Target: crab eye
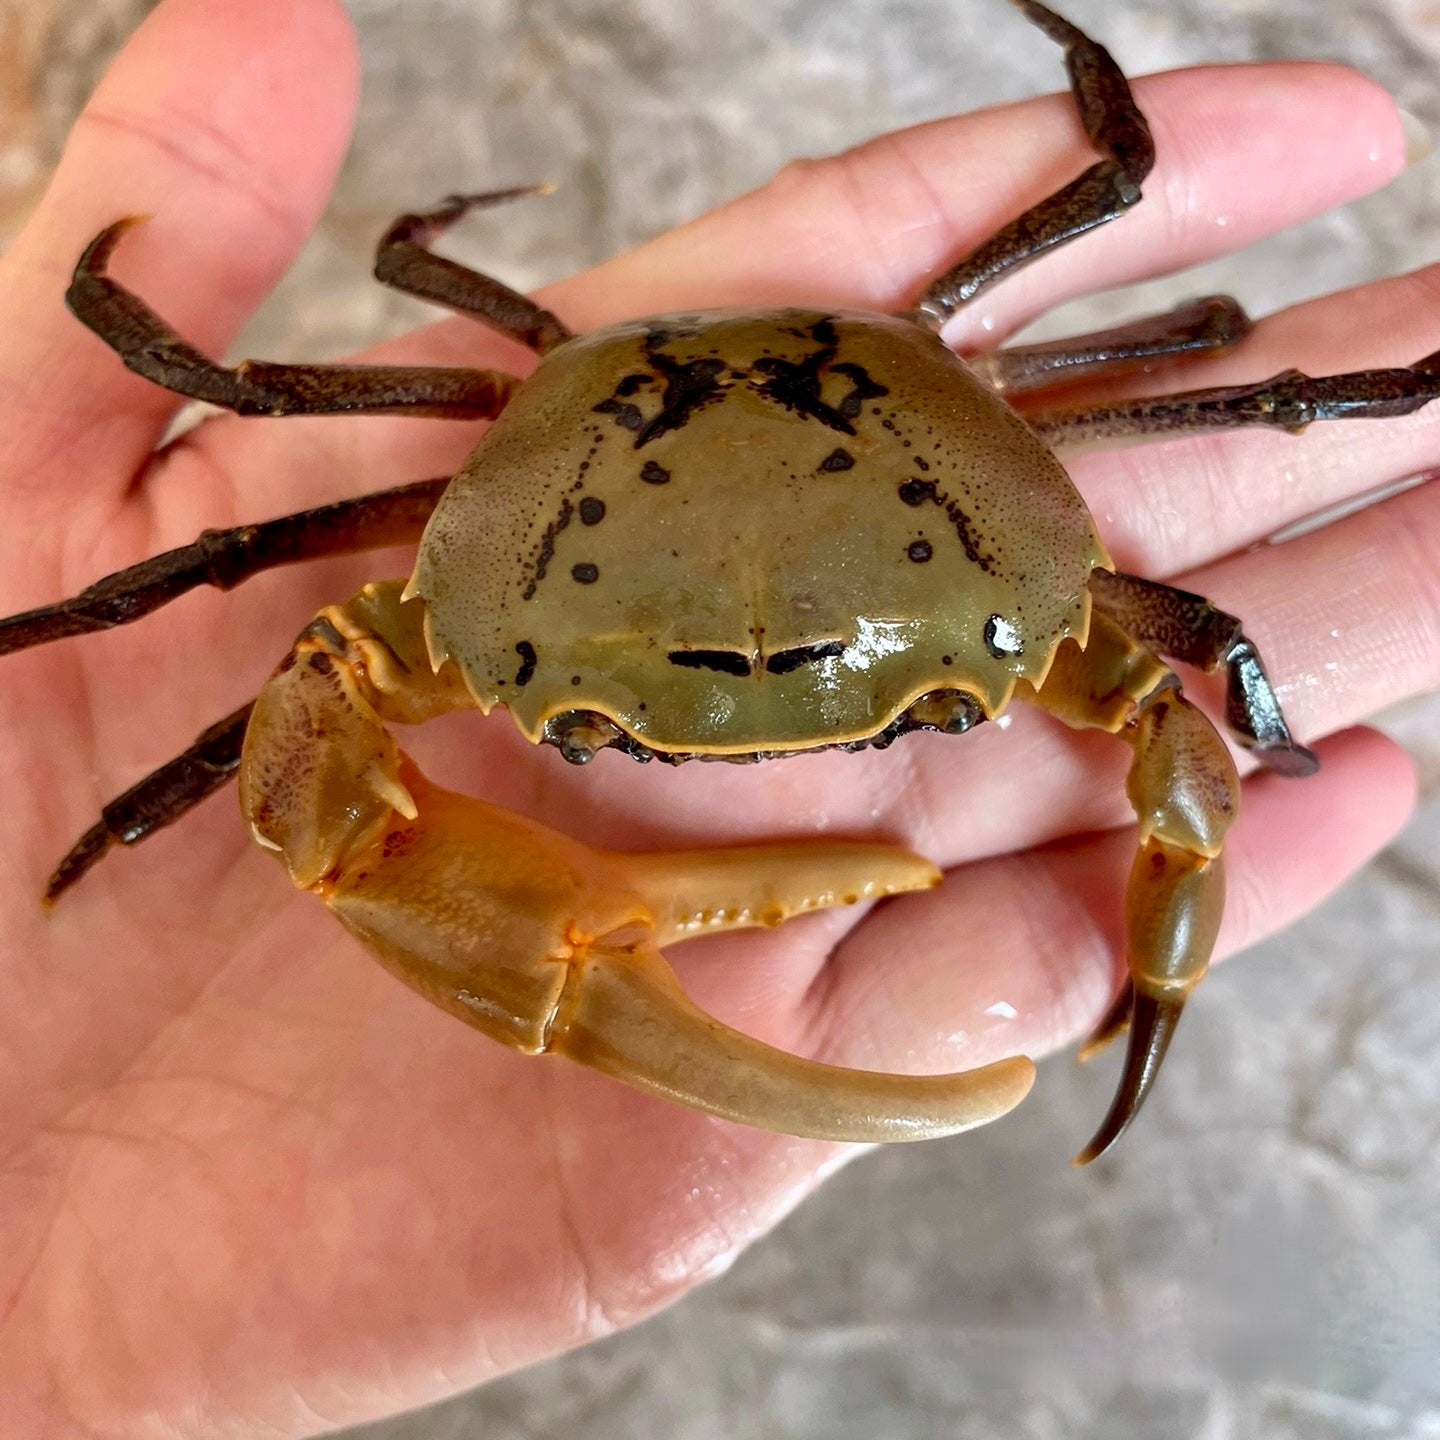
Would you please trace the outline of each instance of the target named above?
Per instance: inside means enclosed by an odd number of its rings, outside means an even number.
[[[766,662],[766,671],[778,675],[788,674],[806,664],[825,659],[839,656],[844,653],[845,645],[841,640],[833,640],[776,652],[769,656]]]
[[[749,656],[736,652],[717,650],[696,649],[692,650],[675,650],[668,653],[668,658],[671,663],[684,667],[703,668],[738,676],[748,676],[751,672],[751,660]]]

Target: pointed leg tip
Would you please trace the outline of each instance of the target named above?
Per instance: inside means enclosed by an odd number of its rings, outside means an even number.
[[[1273,773],[1286,778],[1307,778],[1318,772],[1321,763],[1317,754],[1307,747],[1295,744],[1284,748],[1258,752],[1257,757],[1265,767]]]
[[[1131,1125],[1151,1090],[1168,1048],[1184,1004],[1181,998],[1161,999],[1135,991],[1129,1011],[1129,1040],[1123,1071],[1109,1110],[1089,1143],[1073,1157],[1072,1164],[1084,1167],[1107,1152]]]
[[[1117,1117],[1113,1108],[1100,1127],[1085,1146],[1070,1159],[1073,1167],[1082,1168],[1087,1166],[1110,1150],[1129,1126],[1134,1117],[1134,1111]]]
[[[103,274],[109,258],[125,233],[137,226],[148,222],[152,217],[148,214],[133,214],[114,221],[99,232],[90,242],[77,263],[74,274],[77,281],[87,275]]]
[[[93,825],[75,844],[60,862],[48,880],[40,902],[43,910],[51,912],[63,894],[81,879],[103,856],[116,841],[102,820]]]

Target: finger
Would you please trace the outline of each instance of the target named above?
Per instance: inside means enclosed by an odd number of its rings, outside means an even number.
[[[792,167],[760,189],[626,254],[541,292],[540,299],[579,330],[678,307],[811,302],[886,310],[906,305],[930,277],[1033,199],[1080,170],[1091,158],[1069,97],[1054,97],[941,121],[877,139],[842,156]],[[1177,72],[1139,81],[1138,92],[1163,145],[1145,201],[1121,222],[1056,253],[999,288],[985,310],[1000,334],[1035,308],[1087,290],[1195,263],[1364,193],[1389,179],[1401,164],[1403,137],[1392,99],[1370,81],[1347,69],[1325,65],[1279,65]],[[223,457],[257,516],[334,498],[334,470],[356,491],[383,488],[401,475],[438,473],[457,464],[478,434],[473,427],[416,427],[413,422],[369,421],[364,426],[302,421],[247,429],[244,455],[229,456],[238,423],[222,417],[196,434],[208,462]],[[515,366],[515,348],[468,321],[446,321],[365,354],[370,361]],[[323,463],[296,464],[301,426],[314,436],[316,423],[329,426],[315,443]],[[183,466],[153,483],[185,483]],[[1014,305],[1003,296],[1026,286]],[[1212,223],[1223,208],[1227,226]]]
[[[1324,735],[1361,720],[1394,703],[1440,688],[1440,545],[1440,482],[1431,481],[1283,544],[1262,547],[1189,574],[1185,586],[1208,594],[1226,610],[1247,615],[1247,629],[1261,647],[1287,716],[1301,738]]]
[[[1095,514],[1119,566],[1162,579],[1252,544],[1289,524],[1364,494],[1393,480],[1433,467],[1440,459],[1440,403],[1397,419],[1316,423],[1299,436],[1251,431],[1219,432],[1151,444],[1061,453],[1065,464]],[[1409,364],[1440,346],[1440,264],[1293,307],[1263,320],[1232,355],[1185,366],[1183,389],[1256,381],[1293,367],[1315,376]],[[1126,393],[1141,395],[1176,388],[1173,369],[1158,381],[1132,381]]]
[[[348,134],[355,86],[355,63],[349,26],[336,0],[261,0],[239,7],[222,0],[165,0],[128,44],[81,114],[45,198],[0,267],[0,309],[7,319],[0,341],[0,468],[12,491],[64,507],[88,491],[111,493],[125,485],[177,405],[176,398],[126,372],[111,352],[64,311],[63,297],[75,260],[97,231],[124,215],[149,213],[155,218],[128,242],[116,265],[121,274],[203,349],[221,350],[293,258],[326,198]]]
[[[886,904],[855,931],[795,1005],[808,1034],[805,1053],[867,1066],[902,1052],[917,1071],[1023,1053],[1043,1054],[1087,1031],[1105,1009],[1123,971],[1125,879],[1136,845],[1130,828],[983,862],[949,874],[940,890]],[[1374,731],[1359,730],[1334,737],[1322,746],[1323,769],[1303,786],[1264,774],[1247,781],[1239,819],[1225,847],[1230,894],[1216,954],[1231,955],[1288,924],[1331,892],[1397,834],[1414,804],[1414,772],[1400,747]]]

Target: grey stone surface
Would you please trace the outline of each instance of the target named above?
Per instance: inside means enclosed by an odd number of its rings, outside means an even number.
[[[1440,1440],[1440,1001],[1435,960],[1440,914],[1440,711],[1432,699],[1389,717],[1422,764],[1427,802],[1406,835],[1326,909],[1213,977],[1145,1119],[1146,1142],[1082,1173],[1064,1162],[1103,1105],[1109,1076],[1051,1061],[1031,1101],[1008,1123],[960,1140],[867,1155],[715,1282],[643,1327],[415,1416],[353,1432],[370,1440],[587,1436],[587,1440],[952,1437],[980,1440]],[[392,213],[453,189],[552,178],[560,193],[473,228],[456,250],[527,287],[597,260],[766,177],[791,155],[824,153],[902,123],[1059,87],[1056,52],[994,0],[605,0],[351,0],[364,51],[366,89],[358,139],[322,232],[245,340],[245,349],[297,357],[328,356],[406,325],[422,311],[368,283],[367,247]],[[1105,39],[1131,72],[1216,60],[1324,55],[1362,66],[1440,133],[1440,12],[1423,0],[1069,0],[1067,13]],[[1136,311],[1207,290],[1233,290],[1258,313],[1440,256],[1440,193],[1432,160],[1377,197],[1125,301]],[[71,0],[61,8],[35,89],[44,122],[22,141],[49,155],[111,44],[147,6],[142,0]],[[1068,309],[1050,328],[1083,328],[1111,311],[1092,301]]]

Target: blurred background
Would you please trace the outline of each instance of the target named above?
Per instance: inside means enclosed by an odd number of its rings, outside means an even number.
[[[1431,699],[1384,717],[1422,769],[1423,807],[1405,836],[1321,912],[1211,978],[1134,1143],[1082,1173],[1066,1163],[1108,1098],[1110,1067],[1082,1073],[1061,1056],[1047,1063],[1031,1102],[1004,1124],[958,1140],[871,1154],[852,1165],[716,1282],[640,1328],[405,1419],[346,1433],[354,1440],[652,1440],[930,1440],[1440,1440],[1440,702]],[[997,0],[347,0],[360,32],[364,73],[359,134],[325,222],[299,264],[235,350],[277,358],[328,359],[422,319],[423,308],[369,281],[369,250],[388,219],[450,191],[553,179],[557,195],[474,223],[447,248],[525,288],[587,265],[764,180],[789,157],[826,153],[900,125],[1061,87],[1058,52]],[[1440,135],[1440,5],[1434,0],[1066,0],[1064,13],[1106,42],[1130,74],[1203,62],[1297,57],[1342,59],[1368,72]],[[1082,330],[1213,290],[1236,293],[1253,314],[1440,258],[1440,156],[1371,199],[1202,269],[1055,313],[1035,334]],[[0,245],[31,206],[79,105],[151,0],[0,0]]]

